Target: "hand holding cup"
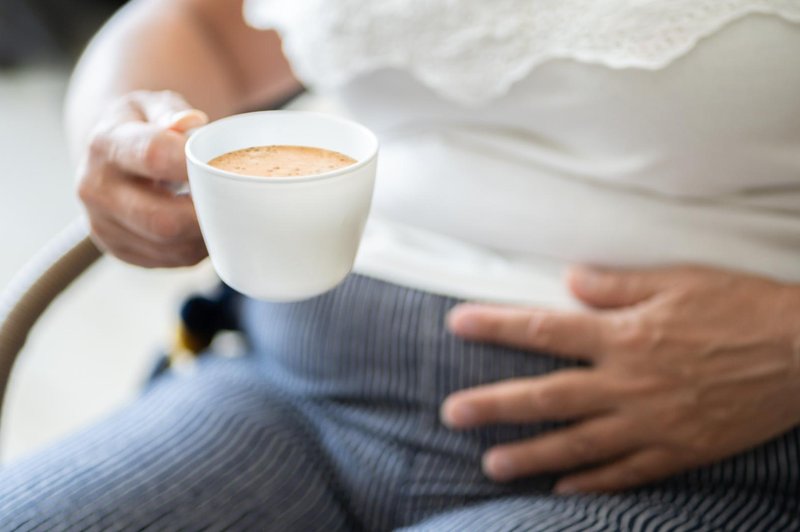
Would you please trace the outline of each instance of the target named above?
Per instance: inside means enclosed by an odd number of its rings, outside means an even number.
[[[191,197],[178,195],[173,191],[188,181],[183,153],[187,131],[207,123],[206,114],[192,108],[178,93],[139,91],[129,94],[115,102],[96,126],[79,170],[78,191],[88,215],[94,241],[104,250],[127,262],[146,267],[175,267],[195,264],[207,256]]]

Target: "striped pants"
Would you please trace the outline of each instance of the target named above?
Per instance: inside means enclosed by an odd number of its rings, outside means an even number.
[[[572,364],[546,355],[464,342],[443,329],[444,313],[458,301],[353,275],[336,290],[307,302],[276,305],[242,300],[241,316],[252,353],[237,359],[204,356],[190,375],[164,374],[136,402],[102,422],[0,471],[0,530],[244,530],[313,531],[406,529],[414,531],[609,530],[800,530],[800,429],[794,430],[754,450],[642,489],[614,495],[553,496],[550,491],[555,478],[544,475],[507,485],[491,483],[480,472],[480,456],[490,445],[536,435],[552,425],[502,426],[462,432],[448,431],[438,420],[439,405],[451,391],[509,377],[547,373]]]

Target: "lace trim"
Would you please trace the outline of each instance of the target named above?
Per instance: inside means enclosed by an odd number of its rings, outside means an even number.
[[[442,96],[467,104],[475,104],[504,95],[514,83],[526,77],[537,66],[552,59],[568,59],[615,68],[661,69],[689,51],[701,40],[736,20],[751,14],[773,15],[800,24],[800,2],[796,0],[602,0],[432,0],[279,0],[245,0],[245,16],[253,26],[275,28],[283,34],[284,46],[298,76],[310,86],[336,87],[364,73],[385,67],[407,70]]]

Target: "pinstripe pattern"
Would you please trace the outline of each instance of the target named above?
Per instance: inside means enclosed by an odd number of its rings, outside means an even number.
[[[556,497],[549,494],[554,478],[543,476],[509,485],[491,484],[479,472],[480,454],[490,445],[540,433],[553,425],[499,427],[455,433],[438,424],[438,407],[453,390],[514,376],[542,374],[571,364],[552,357],[463,342],[443,331],[443,317],[455,300],[354,276],[333,292],[307,302],[274,306],[245,299],[241,311],[253,355],[234,360],[205,357],[191,376],[163,376],[136,403],[102,423],[0,471],[0,530],[351,530],[490,531],[539,530],[567,532],[605,530],[665,531],[680,530],[800,530],[800,430],[795,430],[753,451],[650,487],[623,494],[595,496]]]

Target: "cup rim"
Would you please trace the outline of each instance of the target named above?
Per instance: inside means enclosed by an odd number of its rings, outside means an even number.
[[[325,113],[310,111],[278,110],[267,110],[235,114],[227,116],[209,123],[199,128],[192,133],[186,143],[184,150],[187,160],[210,174],[222,178],[241,181],[278,184],[293,183],[304,183],[330,179],[345,174],[353,172],[370,164],[377,156],[379,149],[379,141],[375,133],[365,126],[355,121]],[[224,122],[249,116],[266,114],[273,115],[279,114],[286,115],[303,115],[321,118],[359,129],[371,139],[373,146],[368,157],[362,159],[351,165],[324,173],[303,176],[269,177],[245,175],[223,170],[212,166],[196,157],[192,150],[192,146],[200,136],[207,134],[210,129]]]

